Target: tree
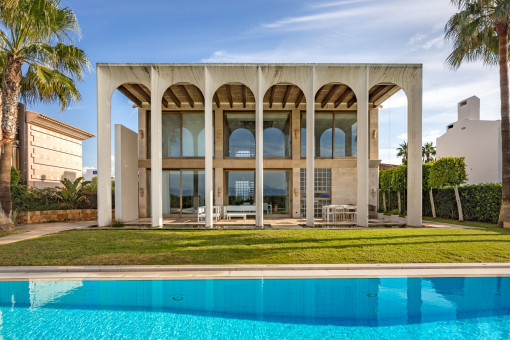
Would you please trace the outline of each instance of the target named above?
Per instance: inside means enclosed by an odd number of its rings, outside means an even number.
[[[391,191],[391,187],[392,169],[395,169],[393,168],[389,168],[391,169],[384,170],[380,170],[379,173],[379,181],[381,192],[382,192],[383,204],[384,211],[389,211],[390,209],[389,204],[387,209],[386,198],[386,192],[390,192]],[[388,200],[388,204],[390,203]]]
[[[432,188],[429,183],[430,171],[433,165],[433,163],[423,163],[422,166],[422,190],[425,191],[429,191],[429,196],[431,207],[432,214],[433,218],[436,218],[435,206],[434,204],[433,193]]]
[[[401,192],[406,192],[407,188],[407,165],[403,165],[392,169],[391,186],[391,190],[397,192],[398,203],[398,207],[399,213],[402,213],[402,205]]]
[[[433,161],[434,161],[434,157],[436,154],[436,149],[432,142],[427,142],[429,143],[425,143],[422,147],[422,153],[423,163],[429,163]]]
[[[397,157],[402,157],[402,163],[403,165],[407,165],[408,151],[408,145],[405,141],[401,143],[397,149],[398,153],[397,152]]]
[[[463,215],[461,202],[458,187],[460,185],[467,181],[467,174],[466,174],[464,157],[444,157],[434,162],[430,170],[429,177],[429,185],[431,188],[452,187],[454,188],[458,211],[459,221],[463,221]]]
[[[459,12],[452,16],[447,23],[445,29],[447,39],[453,41],[453,50],[446,60],[447,64],[457,70],[463,61],[481,61],[486,65],[495,65],[499,64],[501,112],[502,169],[502,203],[498,222],[501,226],[504,221],[510,221],[510,119],[508,57],[508,36],[510,28],[510,0],[451,0]]]
[[[74,81],[82,79],[85,70],[91,68],[85,52],[73,45],[72,33],[79,34],[79,27],[76,17],[70,8],[61,6],[60,0],[0,0],[0,62],[4,62],[1,86],[1,143],[3,151],[0,161],[0,205],[4,216],[10,216],[12,208],[10,189],[10,171],[17,120],[17,105],[20,95],[32,100],[41,100],[47,102],[59,102],[63,111],[72,102],[78,101],[80,96]],[[13,229],[13,223],[2,223],[2,229]]]

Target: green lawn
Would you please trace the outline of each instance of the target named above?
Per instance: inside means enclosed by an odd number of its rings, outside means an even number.
[[[140,264],[258,264],[313,263],[395,263],[444,262],[510,262],[510,231],[496,228],[481,230],[393,229],[349,230],[316,230],[312,229],[298,230],[190,230],[186,231],[144,230],[137,231],[121,230],[86,230],[70,231],[16,243],[0,246],[0,265],[87,265]]]
[[[424,215],[423,220],[439,222],[466,226],[470,226],[484,228],[490,229],[495,228],[500,228],[498,225],[490,223],[485,222],[467,221],[459,222],[461,221],[455,220],[442,218],[438,218],[426,217]]]

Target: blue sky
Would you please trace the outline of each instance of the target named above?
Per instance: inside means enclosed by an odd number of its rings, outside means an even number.
[[[499,120],[498,68],[485,68],[479,63],[464,64],[458,71],[447,70],[444,61],[450,50],[449,43],[444,41],[443,32],[446,21],[455,11],[448,0],[336,0],[313,1],[283,0],[232,1],[94,0],[63,0],[64,4],[72,8],[78,17],[82,30],[82,39],[76,44],[87,52],[93,66],[99,62],[287,62],[422,63],[424,68],[423,141],[433,141],[444,132],[447,124],[456,121],[456,103],[473,95],[480,96],[482,105],[481,119]],[[43,113],[96,134],[96,75],[93,69],[79,85],[83,101],[62,113],[54,105],[31,105],[28,109]],[[385,162],[398,162],[395,149],[406,137],[406,98],[401,92],[385,103],[380,115],[380,158]],[[112,100],[112,124],[123,124],[136,131],[137,125],[136,111],[125,97],[116,92]],[[96,138],[83,142],[83,168],[96,166]]]

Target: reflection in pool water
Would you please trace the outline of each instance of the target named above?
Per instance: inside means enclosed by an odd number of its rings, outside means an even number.
[[[504,277],[484,278],[400,278],[378,279],[295,279],[273,280],[187,280],[165,281],[62,281],[0,282],[0,338],[81,338],[116,338],[120,337],[159,338],[173,337],[204,338],[322,338],[326,337],[391,338],[427,337],[444,338],[508,338],[510,334],[510,278]]]

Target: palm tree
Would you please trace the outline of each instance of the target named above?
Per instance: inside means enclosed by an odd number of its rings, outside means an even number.
[[[397,149],[398,153],[397,152],[397,157],[402,157],[402,163],[403,165],[407,165],[408,151],[408,145],[405,141],[401,143]]]
[[[4,147],[0,162],[0,206],[4,216],[10,216],[12,207],[10,192],[10,170],[17,119],[17,104],[20,96],[29,101],[41,100],[48,102],[59,102],[63,111],[71,103],[79,100],[80,96],[73,79],[81,80],[85,71],[91,67],[84,51],[72,45],[72,33],[79,34],[79,27],[76,17],[70,8],[61,6],[60,0],[0,0],[0,61],[3,65],[1,88],[1,127],[2,131],[0,144]],[[12,228],[12,223],[5,223],[1,226],[4,230]]]
[[[433,161],[434,161],[434,157],[436,154],[436,149],[432,142],[429,142],[422,146],[422,156],[424,163],[429,163]]]
[[[502,201],[498,224],[502,225],[504,221],[510,221],[510,136],[508,54],[508,37],[510,26],[510,0],[450,0],[460,10],[448,20],[445,28],[446,38],[453,42],[453,50],[445,62],[456,70],[463,61],[475,61],[480,60],[486,65],[494,65],[499,64],[501,109],[502,171]]]

